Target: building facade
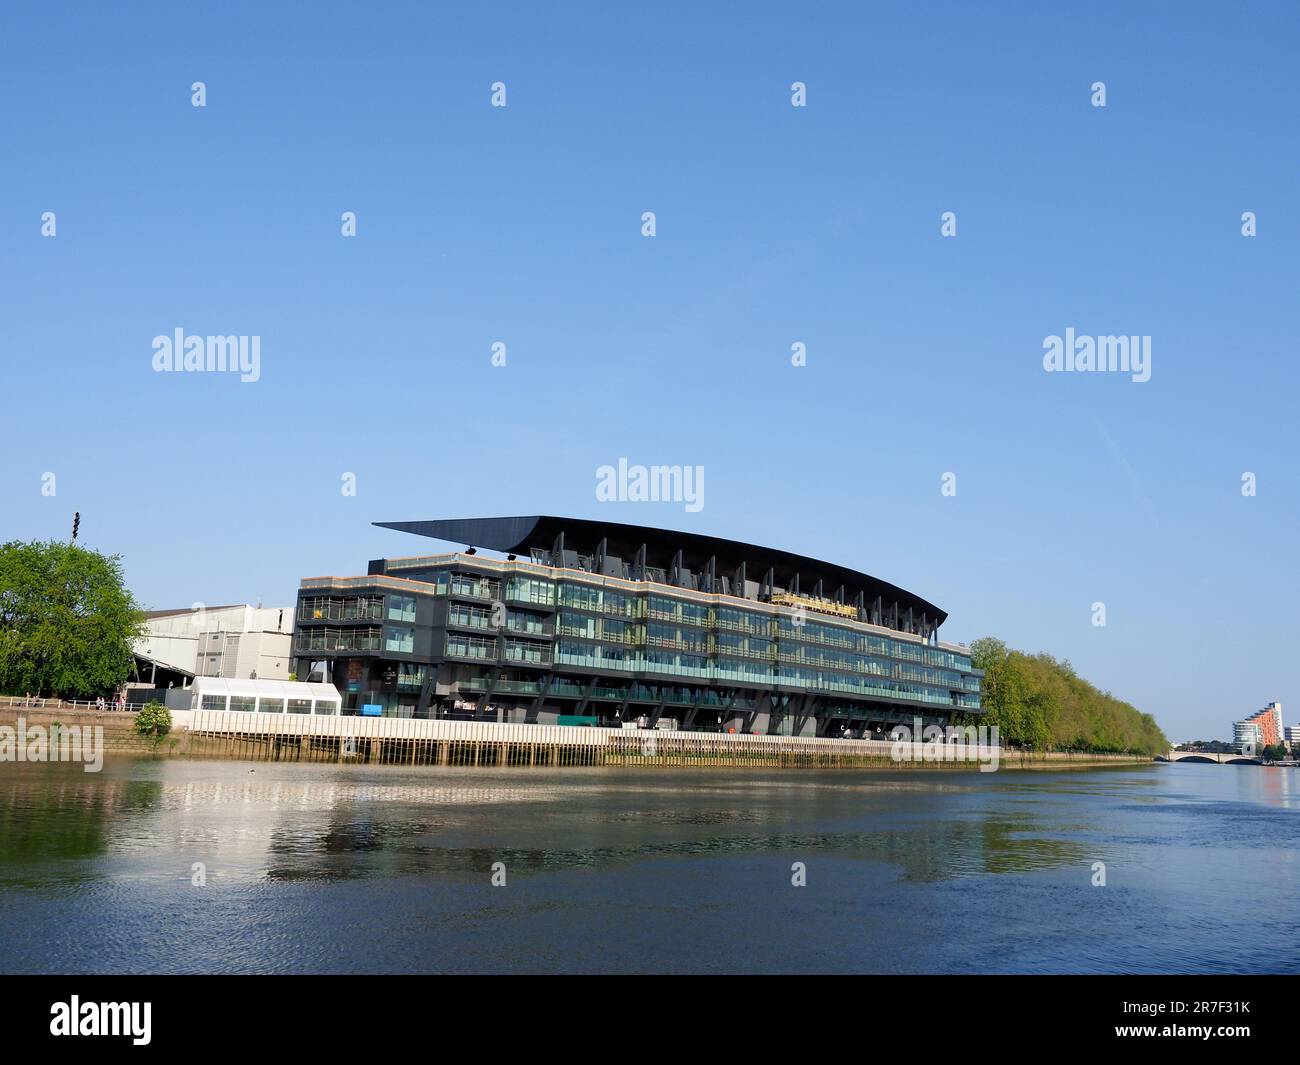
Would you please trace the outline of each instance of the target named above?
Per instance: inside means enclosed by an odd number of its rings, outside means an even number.
[[[290,607],[267,607],[237,604],[233,605],[154,611],[147,615],[144,634],[134,643],[139,679],[145,683],[157,683],[165,673],[168,681],[186,685],[195,676],[287,680],[291,669],[294,609]]]
[[[1246,718],[1233,723],[1233,745],[1240,750],[1247,744],[1251,744],[1256,751],[1268,746],[1274,746],[1283,741],[1284,727],[1280,702],[1269,702],[1265,707]]]
[[[1254,752],[1260,750],[1264,744],[1260,727],[1248,720],[1233,722],[1233,730],[1232,745],[1240,752],[1248,750]]]
[[[300,584],[295,623],[294,654],[296,675],[333,681],[343,695],[343,712],[419,717],[446,716],[503,721],[644,726],[797,735],[874,735],[918,717],[939,725],[980,711],[980,677],[965,647],[937,640],[946,614],[920,597],[862,573],[777,550],[699,535],[576,519],[529,517],[380,524],[468,547],[451,553],[372,561],[365,576],[306,578]],[[477,553],[485,548],[507,557],[494,559]]]

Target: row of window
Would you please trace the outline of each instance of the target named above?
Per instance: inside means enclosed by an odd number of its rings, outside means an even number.
[[[548,694],[558,696],[581,697],[585,694],[591,699],[615,700],[645,703],[657,703],[660,699],[660,694],[646,685],[636,684],[631,687],[598,683],[588,691],[588,683],[577,678],[557,677],[549,687]],[[744,710],[753,708],[757,702],[753,699],[738,697],[733,700],[713,688],[672,688],[666,694],[665,701],[671,703],[699,704],[705,706],[726,707],[732,710]]]
[[[707,604],[652,594],[647,597],[647,615],[651,618],[680,622],[705,627],[711,627],[712,610]]]
[[[417,692],[421,689],[426,676],[427,669],[426,665],[405,662],[398,662],[397,667],[397,673],[396,686],[398,691],[405,692]]]
[[[736,632],[719,632],[716,636],[716,648],[718,653],[739,657],[769,660],[773,658],[776,646],[770,639]]]
[[[649,649],[663,649],[683,652],[695,656],[725,655],[770,662],[775,659],[777,645],[770,640],[734,633],[707,634],[701,630],[651,622],[644,629],[645,637],[640,639],[627,622],[562,612],[559,617],[558,633],[587,640],[603,639],[637,645],[643,643]],[[803,664],[861,674],[912,680],[939,687],[978,690],[978,679],[953,672],[871,658],[832,649],[800,644],[781,644],[780,661],[784,663]]]
[[[642,653],[634,649],[607,645],[578,643],[561,637],[554,642],[554,659],[557,664],[585,665],[614,670],[635,670]]]
[[[546,579],[520,575],[513,575],[508,578],[506,596],[508,600],[549,606],[555,604],[556,587],[554,582]]]
[[[307,653],[317,651],[346,651],[363,652],[383,650],[388,652],[409,654],[414,653],[414,628],[409,626],[386,625],[381,628],[377,626],[368,626],[339,629],[325,627],[300,629],[294,635],[294,650],[299,653]]]
[[[428,593],[437,596],[456,595],[488,600],[496,600],[500,598],[501,582],[499,578],[470,573],[451,573],[444,568],[427,572],[411,571],[402,579],[415,580],[428,585]]]
[[[449,625],[477,628],[487,630],[495,628],[493,616],[493,609],[488,607],[479,607],[463,603],[453,603],[448,606],[447,619]]]
[[[541,635],[546,633],[545,617],[525,611],[508,610],[506,614],[506,627],[508,631],[520,632],[536,635]]]
[[[555,662],[631,671],[646,669],[702,678],[717,675],[737,679],[761,680],[799,675],[801,667],[846,675],[849,690],[857,690],[863,677],[913,682],[947,690],[960,689],[970,693],[978,706],[979,679],[948,671],[884,661],[808,645],[781,646],[779,673],[771,659],[771,642],[722,632],[715,639],[697,631],[650,622],[643,651],[629,642],[619,647],[577,643],[563,639],[555,641]],[[294,645],[299,652],[322,651],[374,651],[380,649],[380,630],[376,627],[340,629],[318,628],[299,630]],[[585,639],[621,640],[626,623],[612,619],[596,619],[575,615],[561,615],[560,634]],[[495,640],[448,631],[445,647],[447,655],[489,661],[497,659]],[[525,664],[549,664],[548,645],[531,641],[506,640],[505,660]],[[414,628],[387,624],[382,630],[383,651],[398,654],[414,654]],[[412,680],[408,689],[418,690],[420,680]]]
[[[628,686],[602,682],[592,685],[582,678],[559,676],[544,691],[550,696],[625,701],[631,703],[656,704],[662,701],[674,705],[695,705],[734,712],[755,709],[761,704],[757,698],[731,695],[713,688],[673,687],[663,691],[638,682]],[[541,682],[509,679],[499,679],[494,686],[494,693],[513,692],[543,694]],[[852,703],[824,703],[821,713],[848,718],[862,716],[862,705]],[[483,691],[488,687],[486,678],[477,677],[459,681],[461,691]],[[903,721],[910,711],[901,708],[895,711],[872,711],[876,716]]]
[[[510,662],[539,665],[549,664],[550,654],[548,645],[534,641],[506,640],[504,650],[505,659]]]
[[[615,618],[595,617],[563,611],[557,617],[557,632],[562,635],[574,636],[591,640],[600,639],[631,644],[644,642],[644,625]]]
[[[794,664],[767,665],[756,662],[722,657],[717,659],[659,648],[636,649],[579,643],[560,638],[555,645],[555,664],[635,672],[646,671],[706,679],[718,677],[798,685],[815,690],[838,691],[855,694],[875,694],[944,705],[979,707],[979,694],[954,696],[949,688],[934,688],[896,678],[873,676]]]
[[[314,596],[301,598],[298,607],[298,618],[305,621],[334,620],[379,620],[384,618],[385,597],[374,595],[348,597]],[[412,595],[389,594],[387,598],[387,620],[415,622],[416,618],[416,598]]]
[[[719,629],[740,631],[765,636],[770,635],[773,617],[769,614],[759,614],[734,607],[718,607],[715,612],[714,625]]]
[[[874,654],[966,673],[971,668],[969,657],[943,649],[809,620],[754,612],[727,606],[714,606],[657,594],[629,595],[603,587],[514,575],[507,579],[507,597],[511,600],[547,605],[556,604],[606,615],[609,620],[596,622],[594,629],[577,615],[568,614],[565,631],[571,635],[639,642],[637,633],[610,623],[611,619],[646,618],[713,630],[743,633],[762,638],[779,637],[784,643],[798,641],[867,654]],[[416,600],[414,595],[388,594],[385,616],[382,597],[304,597],[299,604],[299,617],[304,620],[349,620],[386,617],[389,621],[415,621]],[[430,574],[431,591],[496,602],[501,592],[501,580],[492,577],[441,570]],[[466,604],[452,604],[449,615],[451,623],[487,629],[492,627],[492,613]],[[507,628],[540,634],[545,631],[542,618],[518,610],[508,615]],[[761,643],[736,652],[748,657],[762,657]],[[663,639],[655,636],[656,627],[649,627],[652,639]],[[682,637],[689,645],[693,637]]]
[[[380,619],[382,615],[382,597],[376,596],[336,597],[324,596],[310,596],[299,599],[297,616],[301,620],[351,620]]]
[[[554,679],[548,690],[548,694],[558,696],[581,697],[585,695],[590,698],[599,699],[617,699],[621,700],[626,697],[626,688],[610,685],[597,684],[592,686],[578,680],[563,677]]]
[[[648,647],[668,647],[682,650],[695,654],[708,655],[711,649],[711,635],[699,629],[678,627],[674,625],[651,621],[647,626],[646,643]]]
[[[746,664],[745,669],[759,677],[775,676],[771,641],[725,633],[713,638],[697,631],[650,622],[641,660],[649,665],[666,664],[698,676],[710,676],[710,656],[750,658],[768,665]],[[870,658],[816,646],[796,645],[780,648],[781,674],[803,666],[855,675],[914,681],[946,690],[958,688],[978,692],[978,679],[952,672]],[[637,647],[611,647],[562,639],[556,641],[556,662],[600,663],[613,669],[631,668]],[[561,637],[619,639],[618,630],[625,622],[561,613],[558,627]],[[448,633],[447,654],[494,661],[494,641]],[[518,662],[547,662],[546,645],[520,641],[507,641],[507,658]],[[385,644],[388,650],[404,650],[390,641]]]
[[[450,579],[450,594],[494,601],[499,599],[501,583],[499,579],[476,574],[460,573],[453,573]]]
[[[284,713],[302,715],[334,716],[338,713],[339,701],[327,699],[297,699],[272,696],[261,696],[257,697],[219,694],[205,694],[198,697],[198,705],[194,708],[209,711],[231,711],[273,713]]]
[[[559,605],[575,607],[598,613],[605,613],[613,616],[644,617],[644,598],[619,592],[609,589],[567,582],[559,585],[556,600]]]
[[[741,696],[734,698],[711,688],[674,687],[661,691],[636,682],[629,687],[599,683],[589,690],[587,683],[577,678],[558,677],[544,690],[548,695],[605,699],[627,700],[632,703],[655,704],[661,701],[673,705],[696,705],[736,711],[754,709],[758,704],[758,700]],[[523,694],[543,694],[541,682],[503,679],[494,684],[494,693],[516,692]],[[461,691],[484,691],[488,683],[485,678],[468,678],[459,682]],[[951,706],[950,701],[930,698],[917,700],[913,696],[891,689],[881,690],[881,694]],[[852,704],[845,704],[837,709],[841,716],[850,717],[861,713],[861,708]]]
[[[895,668],[893,675],[903,679],[914,680],[933,685],[940,685],[952,688],[962,688],[979,691],[979,677],[967,676],[951,671],[907,664],[903,664]]]
[[[445,651],[448,656],[486,660],[496,660],[496,641],[492,639],[477,637],[462,633],[449,631],[446,636]]]
[[[295,634],[294,641],[295,650],[301,653],[315,651],[376,651],[380,649],[381,629],[377,626],[363,626],[341,629],[324,627],[299,629]]]
[[[653,621],[644,626],[619,620],[576,614],[565,611],[559,615],[557,630],[560,634],[588,640],[600,639],[652,647],[663,647],[704,655],[719,653],[758,659],[774,659],[777,645],[770,639],[733,632],[708,633],[693,627],[681,627]],[[896,664],[797,643],[781,643],[780,660],[817,664],[886,676],[901,675],[931,683],[957,687],[966,686],[966,681],[974,681],[974,688],[978,689],[978,678],[965,678],[954,672],[913,667],[905,674],[898,673]]]
[[[407,626],[385,625],[384,630],[384,648],[386,652],[410,654],[414,652],[414,628]]]
[[[468,627],[484,630],[495,630],[504,619],[504,627],[508,631],[542,635],[546,634],[545,618],[540,615],[518,610],[506,610],[502,615],[497,605],[490,608],[461,603],[451,603],[448,608],[448,625]]]
[[[416,618],[416,600],[414,596],[393,594],[388,594],[387,599],[387,620],[414,622]]]
[[[543,682],[523,679],[528,674],[513,674],[505,673],[492,684],[494,694],[541,694]],[[488,686],[488,680],[484,677],[465,678],[457,683],[461,692],[485,691]]]

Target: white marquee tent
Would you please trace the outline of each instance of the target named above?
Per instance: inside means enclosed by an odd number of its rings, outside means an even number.
[[[341,697],[335,686],[326,683],[206,677],[196,677],[192,685],[192,710],[238,711],[272,713],[309,714],[336,716],[340,713]]]

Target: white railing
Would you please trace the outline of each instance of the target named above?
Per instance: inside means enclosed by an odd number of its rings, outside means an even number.
[[[687,750],[706,747],[776,752],[800,751],[889,758],[897,749],[903,760],[921,761],[932,745],[920,742],[899,745],[889,740],[852,740],[816,737],[577,726],[375,717],[298,715],[237,711],[172,711],[174,725],[198,734],[263,734],[276,736],[331,737],[350,739],[386,739],[485,742],[574,747],[609,747],[616,736],[620,749],[630,742],[665,750]],[[999,747],[976,745],[951,745],[964,759],[1000,757],[1005,752]]]
[[[0,696],[0,706],[15,707],[31,709],[87,711],[96,711],[100,710],[97,700],[64,700],[56,698],[45,698],[34,696]],[[119,704],[111,700],[106,700],[103,709],[107,711],[119,711],[136,712],[142,709],[147,703],[130,702]]]

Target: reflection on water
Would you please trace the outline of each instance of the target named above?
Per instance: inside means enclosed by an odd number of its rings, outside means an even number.
[[[1300,770],[1188,765],[1050,774],[557,770],[476,771],[116,760],[97,775],[61,765],[0,766],[0,971],[1098,971],[1288,971],[1300,960],[1298,919],[1268,901],[1295,898],[1300,881],[1296,852]],[[791,886],[793,862],[805,863],[808,887]],[[493,863],[505,863],[507,887],[489,885]],[[1091,884],[1096,861],[1107,865],[1106,887]],[[192,883],[199,862],[207,884]]]

